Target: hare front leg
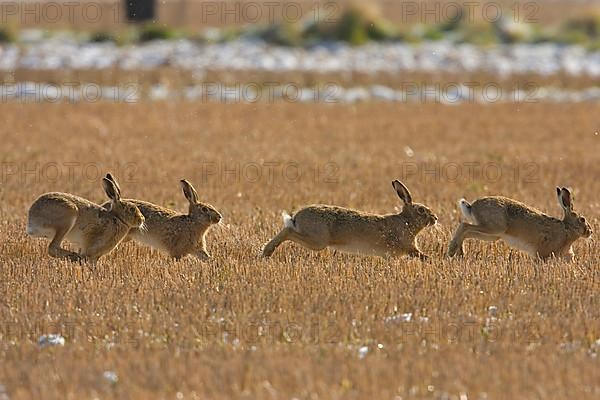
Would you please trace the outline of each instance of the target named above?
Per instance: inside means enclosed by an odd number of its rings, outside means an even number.
[[[562,257],[563,261],[571,263],[574,259],[574,252],[572,246],[570,246],[567,251],[562,254]]]
[[[209,260],[210,260],[211,256],[210,255],[205,249],[201,248],[192,253],[192,255],[200,260],[205,262]]]
[[[206,243],[205,234],[201,236],[201,237],[197,244],[195,245],[193,250],[190,254],[197,258],[201,261],[205,262],[209,260],[211,257],[206,248]]]
[[[102,256],[108,253],[112,248],[107,248],[106,243],[97,242],[92,245],[83,248],[80,256],[82,261],[86,261],[94,265],[98,260]]]
[[[427,261],[429,257],[423,253],[418,249],[415,247],[414,247],[406,254],[412,257],[418,258],[422,261]]]

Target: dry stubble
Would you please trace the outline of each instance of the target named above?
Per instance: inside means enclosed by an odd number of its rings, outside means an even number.
[[[461,106],[366,104],[353,106],[276,104],[268,106],[156,103],[133,105],[2,105],[0,161],[20,171],[14,176],[4,170],[0,193],[0,353],[0,382],[12,398],[174,398],[179,391],[186,398],[391,398],[395,395],[420,398],[457,398],[463,392],[470,398],[589,398],[600,395],[597,353],[600,345],[598,250],[597,241],[576,242],[576,263],[549,262],[541,265],[499,243],[468,242],[466,259],[449,261],[442,256],[458,218],[455,200],[490,194],[506,194],[559,216],[553,186],[568,185],[575,189],[575,204],[598,232],[600,219],[597,105],[535,105]],[[186,203],[177,183],[184,176],[195,184],[202,200],[214,204],[225,216],[225,224],[209,233],[209,250],[214,258],[205,265],[189,258],[177,263],[135,244],[121,245],[93,269],[48,258],[44,242],[24,236],[26,210],[36,196],[46,191],[69,191],[99,202],[104,200],[99,180],[85,179],[83,166],[90,163],[117,173],[125,196],[139,198],[184,210]],[[400,204],[390,185],[393,178],[403,179],[417,200],[434,208],[440,218],[441,228],[426,230],[418,240],[432,261],[384,260],[324,252],[315,254],[288,242],[267,261],[257,258],[261,247],[281,227],[279,212],[315,202],[331,203],[378,212],[393,212]],[[488,176],[468,176],[466,163],[519,165],[519,179],[510,168],[496,181]],[[67,339],[64,347],[38,348],[38,335],[59,332]],[[265,166],[257,183],[248,163],[275,163],[272,183]],[[64,175],[55,183],[49,166],[56,162]],[[456,182],[447,167],[458,163],[463,177]],[[438,173],[407,175],[415,165]],[[290,162],[299,164],[303,175],[296,181]],[[104,370],[117,372],[116,384],[103,377]],[[20,175],[25,167],[32,169],[37,161],[39,172]],[[80,163],[69,178],[67,163]],[[217,174],[202,174],[217,165]]]

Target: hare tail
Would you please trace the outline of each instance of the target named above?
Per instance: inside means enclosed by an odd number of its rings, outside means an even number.
[[[282,212],[282,216],[284,225],[285,228],[296,229],[295,224],[295,223],[292,216],[290,216],[286,211]]]
[[[472,211],[472,207],[470,203],[466,200],[464,198],[459,201],[459,207],[464,217],[467,221],[472,223],[476,223],[476,221],[473,215]]]

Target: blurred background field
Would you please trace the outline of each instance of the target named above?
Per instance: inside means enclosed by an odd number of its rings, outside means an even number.
[[[446,0],[423,2],[400,0],[376,0],[365,2],[352,0],[318,1],[300,0],[266,1],[262,0],[250,1],[166,0],[155,2],[155,20],[158,26],[197,33],[205,28],[236,27],[296,21],[306,22],[310,21],[333,22],[344,16],[348,18],[354,13],[356,19],[376,18],[373,23],[386,21],[399,29],[419,24],[435,24],[455,13],[458,5],[464,9],[472,9],[474,18],[480,22],[485,15],[495,19],[497,7],[501,8],[503,15],[524,23],[537,23],[547,26],[557,25],[597,13],[599,5],[597,0],[583,0],[513,1],[507,0],[468,2]],[[3,22],[18,30],[28,28],[54,30],[71,30],[85,32],[116,32],[127,28],[127,15],[125,2],[103,0],[92,2],[76,2],[69,6],[67,2],[39,1],[37,19],[35,12],[24,13],[25,7],[21,5],[15,10],[9,1],[3,1]],[[95,4],[84,10],[85,3]],[[42,13],[49,2],[54,4]],[[27,10],[36,10],[31,4]],[[492,8],[486,9],[488,3]]]
[[[102,84],[132,82],[144,85],[164,85],[178,89],[214,79],[224,83],[277,81],[298,83],[333,82],[343,87],[378,85],[397,89],[399,82],[421,80],[428,83],[492,80],[507,85],[532,81],[538,86],[574,90],[595,87],[600,76],[600,9],[597,1],[495,2],[416,2],[398,1],[350,2],[214,2],[188,0],[157,2],[154,18],[140,23],[128,22],[124,3],[115,2],[81,3],[69,7],[53,2],[18,3],[2,2],[3,23],[0,29],[0,81],[5,83],[24,82],[43,82],[60,83],[85,79]]]

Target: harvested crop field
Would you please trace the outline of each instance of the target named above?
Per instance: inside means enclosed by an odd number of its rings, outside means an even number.
[[[466,241],[466,257],[450,260],[443,255],[459,219],[456,200],[500,193],[532,205],[553,216],[562,216],[554,194],[557,185],[573,188],[575,209],[588,219],[596,236],[600,226],[600,145],[599,106],[591,104],[415,105],[367,103],[352,105],[289,104],[284,102],[262,105],[157,102],[135,104],[3,104],[0,132],[2,172],[0,193],[0,399],[128,398],[201,399],[386,399],[399,398],[471,399],[562,398],[593,399],[600,398],[600,247],[596,239],[576,241],[574,263],[555,260],[541,263],[500,243]],[[124,243],[92,267],[49,258],[46,241],[25,236],[27,207],[44,191],[65,191],[104,203],[101,178],[109,170],[119,179],[124,197],[143,199],[185,212],[187,203],[177,183],[184,177],[194,184],[201,198],[222,212],[224,221],[208,234],[209,262],[186,258],[178,262],[132,242]],[[353,256],[332,251],[312,252],[287,241],[267,260],[259,258],[261,247],[281,229],[281,213],[312,203],[334,204],[380,213],[393,213],[402,205],[391,186],[392,179],[402,179],[417,201],[431,206],[439,218],[439,226],[425,229],[417,240],[429,261]],[[60,334],[65,345],[39,345],[41,335]]]

